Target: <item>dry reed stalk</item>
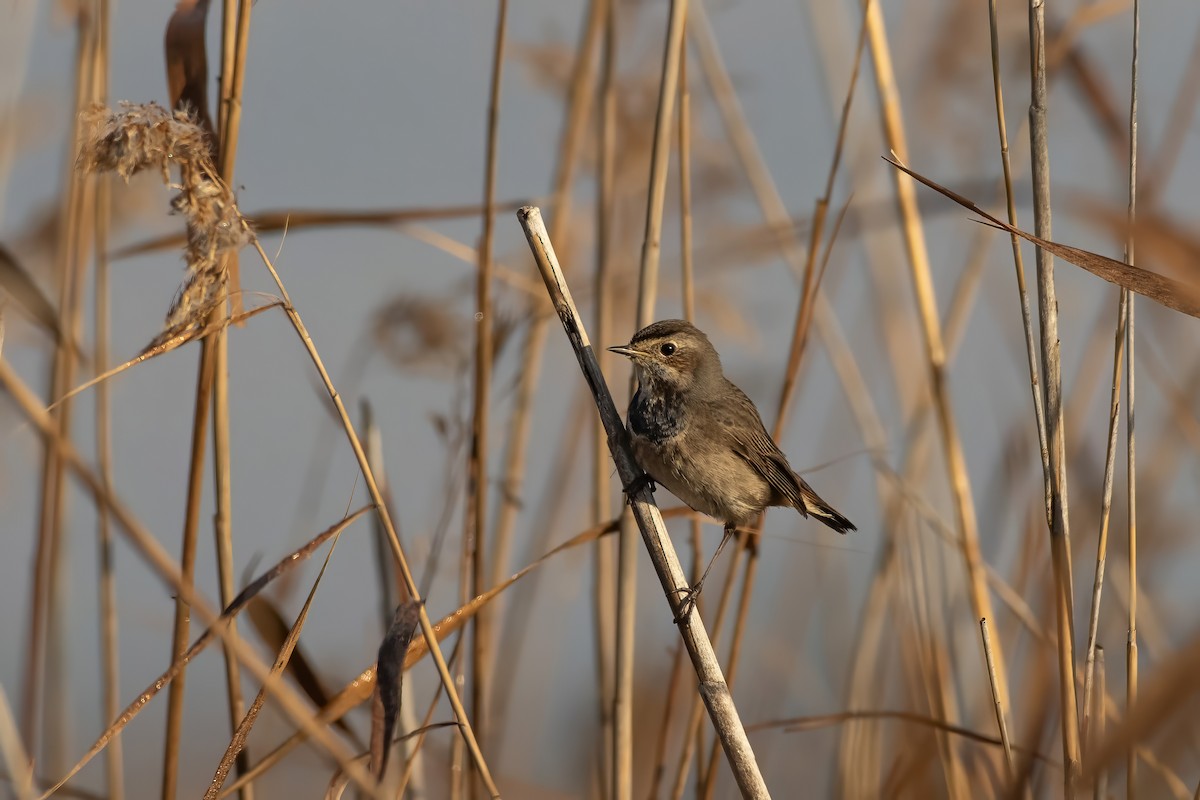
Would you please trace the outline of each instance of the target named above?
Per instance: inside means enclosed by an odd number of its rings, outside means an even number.
[[[1060,347],[1052,254],[1039,247],[1036,252],[1044,406],[1047,423],[1051,493],[1049,527],[1058,632],[1058,667],[1060,683],[1060,713],[1064,768],[1064,790],[1067,800],[1073,798],[1080,765],[1079,725],[1074,676],[1074,637],[1071,562]],[[1048,140],[1045,20],[1044,0],[1029,0],[1030,65],[1031,71],[1030,132],[1035,231],[1043,239],[1052,239]]]
[[[623,424],[591,353],[591,348],[537,209],[530,207],[517,212],[553,303],[575,352],[605,424],[611,450],[623,483],[629,485],[640,473],[629,449]],[[721,739],[738,787],[746,798],[770,797],[700,617],[693,613],[681,621],[679,628],[696,670],[703,696],[718,735]],[[657,508],[647,487],[632,497],[633,514],[638,523],[673,616],[678,617],[682,604],[682,592],[688,585]]]
[[[678,150],[681,266],[681,297],[683,319],[694,321],[695,311],[692,201],[691,190],[691,124],[690,93],[687,74],[688,54],[686,44],[680,48],[679,58],[677,146]],[[652,800],[657,797],[662,778],[666,769],[665,760],[676,691],[683,669],[683,649],[681,645],[674,650],[665,693],[666,700],[656,742],[652,780],[646,796]],[[690,521],[693,556],[690,584],[694,585],[699,581],[703,567],[702,544],[702,524],[698,516],[693,516]],[[702,749],[702,731],[698,723],[699,716],[696,712],[693,737],[697,752]],[[696,599],[698,612],[703,616],[704,608],[701,597]],[[699,712],[698,706],[693,702],[693,711]],[[600,341],[606,340],[598,333]]]
[[[683,647],[681,642],[673,649],[668,679],[662,693],[664,698],[662,714],[654,746],[650,784],[645,796],[649,800],[655,800],[659,795],[662,779],[666,771],[666,753],[670,737],[671,721],[674,715],[677,694],[683,672]],[[694,585],[696,577],[694,571],[689,581]],[[699,560],[694,554],[693,563]]]
[[[678,78],[678,144],[680,229],[681,293],[683,318],[694,323],[695,315],[692,192],[691,159],[691,97],[688,82],[687,64],[688,54],[686,45],[681,45],[679,55]]]
[[[487,477],[489,420],[493,349],[492,286],[495,216],[495,190],[498,161],[498,130],[503,67],[506,39],[508,1],[498,0],[485,139],[485,174],[483,192],[483,230],[476,276],[475,344],[471,441],[467,469],[467,509],[464,517],[469,527],[465,536],[471,544],[471,594],[477,595],[483,592],[488,581],[486,538],[489,481]],[[491,609],[485,609],[474,619],[471,694],[473,718],[480,738],[487,742],[491,728],[493,663],[495,644],[495,620]],[[472,780],[470,796],[476,796],[476,785]]]
[[[180,560],[180,572],[189,589],[194,590],[193,582],[203,486],[203,472],[210,404],[212,396],[215,354],[211,338],[202,342],[196,385],[185,508]],[[163,738],[163,761],[160,796],[165,800],[171,800],[175,795],[178,778],[186,671],[182,667],[168,689],[166,729]],[[187,649],[190,638],[190,608],[183,594],[176,597],[171,647],[169,657],[171,661],[178,660]]]
[[[1098,740],[1103,740],[1105,733],[1104,699],[1107,692],[1104,647],[1098,647],[1095,656],[1095,678],[1100,690],[1095,700],[1097,707],[1093,710],[1096,722],[1095,734]],[[1096,779],[1093,796],[1094,800],[1108,800],[1108,769],[1101,769]],[[1085,744],[1091,745],[1091,739],[1086,739]]]
[[[1109,418],[1097,547],[1097,552],[1090,606],[1084,680],[1083,713],[1081,728],[1082,747],[1086,749],[1092,742],[1090,727],[1093,702],[1095,660],[1098,649],[1098,631],[1100,607],[1107,557],[1108,532],[1118,431],[1122,368],[1125,345],[1125,328],[1127,323],[1130,294],[1127,290],[1121,289],[1119,295],[1114,344],[1112,382],[1109,406]]]
[[[896,196],[923,336],[940,436],[956,513],[967,576],[969,598],[976,619],[993,617],[992,604],[987,587],[978,538],[978,525],[965,458],[950,397],[946,367],[946,354],[922,226],[913,185],[896,176]],[[864,7],[886,144],[903,161],[907,148],[898,94],[882,13],[877,5],[867,0]],[[1003,710],[1008,713],[1009,697],[1007,670],[1002,648],[996,641],[995,656],[998,689]]]
[[[961,718],[953,688],[953,670],[947,662],[948,655],[943,644],[948,638],[936,613],[940,605],[935,603],[939,590],[944,588],[939,578],[942,572],[932,560],[930,543],[920,533],[916,525],[901,523],[902,534],[912,540],[902,551],[909,558],[901,564],[906,567],[907,580],[902,581],[901,586],[907,589],[910,623],[916,632],[909,638],[917,666],[914,679],[921,681],[916,694],[923,698],[931,714],[952,723]],[[950,798],[965,798],[969,796],[965,770],[955,743],[945,731],[935,730],[934,736],[947,793]],[[919,752],[914,761],[921,760]]]
[[[387,537],[382,525],[376,516],[373,527],[373,549],[380,591],[380,618],[383,629],[382,633],[386,634],[394,611],[405,591],[402,580],[389,557]],[[361,404],[365,436],[364,447],[373,471],[379,481],[381,492],[389,506],[393,508],[392,495],[388,481],[383,449],[383,435],[375,419],[373,410],[367,399],[363,397]],[[414,738],[405,738],[402,745],[405,758],[405,785],[411,780],[413,794],[418,797],[424,795],[426,786],[424,758],[419,755],[424,734]],[[401,696],[400,723],[403,730],[414,731],[429,724],[429,718],[419,725],[415,715],[412,682],[406,681],[400,686]]]
[[[603,5],[602,23],[603,35],[597,128],[596,232],[594,294],[594,329],[599,342],[612,339],[609,283],[612,264],[617,105],[615,83],[617,52],[617,3],[613,0],[593,0],[594,5]],[[615,556],[612,542],[597,542],[594,560],[593,618],[598,692],[599,754],[597,776],[602,800],[611,800],[615,759],[615,741],[613,712],[615,700]],[[596,415],[593,419],[592,466],[592,523],[596,524],[611,517],[610,467],[603,421]],[[610,360],[607,350],[602,349],[597,355],[597,364],[603,373]]]
[[[48,649],[62,645],[54,640],[56,631],[61,631],[57,615],[65,612],[66,604],[61,602],[63,569],[62,518],[66,511],[62,469],[52,448],[45,451],[40,474],[38,520],[20,712],[21,726],[27,750],[37,759],[43,735],[52,739],[64,734],[64,729],[53,730],[44,722],[53,712],[55,729],[64,724],[65,704],[57,704],[56,693],[46,694],[43,688],[61,676],[65,653],[54,659]],[[63,333],[54,350],[50,375],[50,400],[57,400],[71,387],[77,353],[68,343],[80,341],[81,311],[85,260],[88,181],[69,168],[63,192],[54,260],[59,287],[57,329]],[[89,54],[95,43],[90,32],[90,14],[80,7],[76,14],[77,37],[73,105],[73,119],[91,102],[92,81],[88,73],[94,62]],[[65,403],[55,409],[53,416],[59,436],[70,436],[71,404]],[[81,135],[78,127],[73,125],[68,152],[73,152]],[[39,763],[55,760],[54,746]],[[65,693],[66,681],[57,688]]]
[[[726,680],[732,690],[735,681],[742,651],[740,632],[746,629],[750,605],[751,593],[743,591],[740,595],[734,622],[734,636],[732,640],[726,668]],[[705,768],[697,770],[698,786],[702,797],[706,800],[712,800],[715,789],[719,742],[714,738]],[[742,586],[754,586],[757,568],[759,561],[753,550],[750,557],[746,560]],[[699,750],[701,743],[698,739],[697,744]]]
[[[251,0],[223,0],[222,55],[221,91],[218,110],[219,127],[218,170],[227,183],[231,183],[240,136],[240,125],[251,8]],[[242,310],[238,261],[234,258],[228,265],[228,292],[231,315],[237,316]]]
[[[644,229],[638,275],[638,287],[635,329],[640,329],[654,322],[661,248],[662,222],[666,195],[671,136],[688,4],[687,0],[671,0],[664,43],[652,145]],[[633,678],[636,631],[637,539],[630,514],[625,514],[618,538],[616,643],[616,671],[614,701],[614,733],[613,796],[618,800],[633,800]],[[629,394],[633,394],[636,377],[631,374]]]
[[[638,299],[636,325],[639,329],[654,322],[661,245],[662,223],[666,194],[672,126],[689,0],[671,0],[664,48],[652,146],[646,217],[639,270]]]
[[[1135,316],[1136,298],[1128,296],[1125,334],[1128,353],[1128,368],[1126,381],[1127,499],[1127,538],[1129,569],[1128,625],[1126,672],[1126,713],[1135,706],[1138,690],[1138,637],[1137,632],[1138,610],[1136,451],[1135,420]],[[1137,187],[1138,103],[1138,64],[1140,29],[1140,0],[1133,0],[1133,31],[1129,125],[1128,214],[1128,228],[1125,250],[1125,263],[1134,264]],[[1127,799],[1135,800],[1137,793],[1137,759],[1135,748],[1131,746],[1126,757]]]
[[[1033,333],[1020,238],[1010,233],[1014,265],[1026,345],[1026,351],[1043,474],[1044,491],[1048,516],[1050,512],[1051,493],[1049,456],[1043,400],[1039,385],[1037,350]],[[1018,223],[1012,177],[1012,169],[1004,110],[999,47],[996,0],[990,0],[988,5],[992,72],[997,124],[1008,222],[1015,227]]]
[[[226,254],[224,269],[228,276],[220,300],[210,314],[210,322],[219,326],[211,336],[215,354],[213,365],[213,457],[215,510],[213,519],[220,600],[223,606],[231,602],[236,594],[232,534],[232,468],[229,399],[228,321],[242,312],[238,253]],[[218,170],[224,185],[233,186],[240,126],[251,9],[251,0],[224,0],[223,15],[221,95],[218,112]],[[241,677],[234,652],[237,631],[236,624],[230,624],[230,638],[224,645],[225,680],[230,731],[234,739],[247,713],[241,689]],[[249,756],[243,744],[236,752],[239,774],[249,766]],[[253,785],[247,785],[240,793],[242,800],[254,800]]]
[[[696,695],[689,707],[689,711],[682,738],[682,748],[675,771],[670,797],[674,800],[682,800],[693,758],[702,750],[702,740],[700,734],[702,717],[704,710],[703,697]],[[714,612],[711,639],[714,651],[719,645],[724,622],[733,594],[736,574],[739,570],[744,548],[739,546],[734,548],[729,558],[728,570],[732,577],[728,578],[723,585]],[[697,790],[701,789],[701,780],[698,775],[696,786]],[[699,556],[694,559],[703,564],[703,556]]]
[[[102,719],[114,719],[119,712],[120,690],[119,625],[113,537],[108,513],[97,501],[97,558],[99,597]],[[99,181],[96,188],[94,231],[94,373],[102,376],[108,369],[110,342],[110,273],[108,235],[111,222],[111,183],[105,179]],[[97,470],[104,491],[112,492],[112,473],[111,418],[108,384],[102,381],[97,387],[94,404]],[[107,0],[96,0],[93,63],[94,97],[97,103],[107,104],[110,6]],[[117,735],[106,749],[106,788],[110,800],[124,800],[125,792],[123,740]]]
[[[187,511],[183,540],[185,574],[190,576],[194,566],[200,497],[202,491],[208,404],[212,406],[215,513],[213,518],[221,601],[223,605],[233,599],[234,587],[231,516],[232,495],[228,395],[228,345],[226,332],[228,285],[238,286],[236,252],[218,256],[215,252],[200,255],[212,265],[196,269],[196,276],[212,270],[212,285],[193,314],[206,317],[215,330],[203,339],[199,363],[191,456],[189,467]],[[224,33],[222,44],[223,65],[216,168],[224,187],[231,186],[237,145],[249,21],[249,2],[226,0],[223,5]],[[165,800],[175,797],[182,726],[183,675],[170,689],[161,796]],[[244,713],[239,674],[230,643],[225,645],[225,671],[231,733],[235,731]],[[188,610],[178,600],[171,653],[176,657],[186,649],[189,636]],[[203,49],[203,24],[177,35]],[[184,39],[173,39],[170,26],[167,43],[182,46]],[[206,6],[196,7],[201,23],[206,13]],[[243,800],[253,798],[251,787],[242,793]],[[195,316],[175,323],[190,326]],[[195,110],[207,116],[207,106]],[[235,311],[240,311],[240,298],[235,301]],[[181,102],[189,100],[185,87]],[[181,165],[181,180],[187,181],[182,172],[188,168]],[[230,637],[236,637],[236,628],[230,628]],[[193,236],[189,225],[189,245]]]

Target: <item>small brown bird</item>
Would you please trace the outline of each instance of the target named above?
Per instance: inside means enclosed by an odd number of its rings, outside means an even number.
[[[686,617],[700,591],[705,576],[738,525],[747,524],[768,506],[789,506],[843,534],[856,528],[849,520],[828,504],[795,472],[766,429],[752,401],[724,375],[719,355],[705,334],[684,320],[661,320],[638,331],[627,346],[607,348],[632,360],[639,386],[630,403],[627,420],[635,458],[647,475],[695,510],[725,522],[725,536],[700,580],[689,592],[679,618]]]

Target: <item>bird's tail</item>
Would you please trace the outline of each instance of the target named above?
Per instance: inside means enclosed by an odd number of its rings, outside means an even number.
[[[844,534],[851,530],[857,530],[856,526],[826,502],[802,479],[797,476],[801,497],[804,502],[802,512],[813,517],[839,533]]]

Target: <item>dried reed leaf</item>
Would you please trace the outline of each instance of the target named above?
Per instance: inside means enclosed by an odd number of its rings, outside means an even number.
[[[891,164],[915,179],[984,218],[993,226],[1020,237],[1063,259],[1105,280],[1148,298],[1168,308],[1193,317],[1200,317],[1200,287],[1180,282],[1164,276],[1093,252],[1046,240],[1012,226],[989,214],[970,200],[913,171],[892,158],[884,158]]]
[[[131,702],[101,734],[80,760],[38,800],[46,800],[70,780],[111,742],[147,705],[165,687],[216,637],[217,626],[226,625],[268,584],[311,556],[313,552],[332,537],[338,534],[364,514],[371,510],[374,506],[365,506],[346,517],[282,559],[252,582],[224,609],[216,621],[202,632],[188,649],[175,659],[169,667]]]
[[[206,133],[215,160],[215,130],[210,117],[207,94],[208,75],[205,36],[209,0],[180,0],[166,27],[164,42],[168,89],[172,108],[194,114]]]
[[[254,228],[259,234],[286,231],[293,233],[301,230],[317,228],[359,226],[371,227],[376,226],[393,227],[413,223],[478,217],[485,211],[482,205],[455,205],[412,208],[347,210],[325,209],[269,209],[245,214],[253,223]],[[121,258],[178,247],[186,242],[185,234],[171,234],[139,242],[112,252],[111,258]],[[529,202],[525,200],[514,200],[496,204],[497,212],[512,211]]]
[[[391,749],[391,742],[401,707],[401,690],[405,658],[418,626],[420,602],[408,600],[398,606],[378,651],[372,713],[372,729],[370,747],[370,770],[377,780],[382,780],[385,773]]]
[[[319,572],[310,589],[301,610],[290,627],[279,618],[284,631],[278,646],[268,682],[276,679],[292,662],[294,657],[299,656],[298,641],[309,613],[318,588],[325,574],[339,539],[335,536]],[[214,800],[245,745],[246,740],[265,702],[268,685],[263,684],[247,712],[237,727],[205,793],[204,800]],[[250,613],[253,620],[256,607],[260,608],[267,602],[260,596],[254,598],[250,605]],[[268,606],[271,611],[277,614],[273,606]],[[344,727],[343,721],[339,720],[339,727]]]
[[[58,316],[52,303],[47,299],[31,276],[21,265],[13,254],[4,245],[0,243],[0,288],[7,292],[25,311],[35,322],[49,333],[57,344],[63,340],[58,322]]]
[[[290,636],[291,628],[272,601],[260,595],[253,598],[246,609],[251,622],[268,649],[275,652],[284,652]],[[287,670],[300,688],[316,707],[321,707],[329,702],[329,694],[309,659],[297,644],[290,654],[287,664]],[[361,749],[361,742],[353,730],[341,719],[334,724]]]

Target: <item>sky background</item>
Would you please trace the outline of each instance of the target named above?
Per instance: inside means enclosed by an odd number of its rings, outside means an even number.
[[[399,208],[476,203],[482,195],[485,121],[495,6],[487,3],[260,3],[253,10],[235,188],[242,210]],[[469,344],[474,267],[399,229],[340,227],[265,237],[265,243],[349,408],[370,397],[383,435],[398,522],[416,565],[424,565],[444,506],[448,455],[431,419],[468,410],[453,366],[396,366],[370,345],[377,309],[397,298],[445,312]],[[738,706],[747,722],[840,710],[859,615],[883,539],[883,510],[865,446],[823,347],[813,346],[782,446],[797,469],[860,529],[842,540],[784,510],[768,515],[762,583],[755,597]],[[366,500],[351,452],[332,426],[311,364],[282,314],[270,311],[230,334],[234,547],[239,571],[274,561]],[[980,516],[984,556],[1004,573],[1018,559],[1029,503],[1042,489],[1008,239],[967,222],[969,215],[920,189],[939,305],[947,310],[975,236],[989,237],[978,299],[951,371],[951,388]],[[805,218],[824,186],[859,20],[856,3],[721,0],[707,9],[764,160],[791,214]],[[593,728],[589,558],[573,550],[510,601],[526,613],[524,638],[506,627],[514,679],[503,740],[495,744],[492,766],[514,797],[572,797],[585,791]],[[798,277],[761,241],[749,256],[719,245],[722,237],[761,220],[697,68],[692,73],[700,182],[697,194],[698,321],[721,351],[728,375],[754,398],[772,423],[799,293]],[[839,242],[824,286],[888,431],[888,463],[902,461],[911,399],[898,400],[888,344],[912,348],[902,386],[925,380],[906,262],[897,232],[869,62],[864,61],[834,207],[852,195],[858,233]],[[983,4],[888,0],[885,9],[914,168],[985,201],[999,174]],[[50,252],[34,234],[63,186],[73,87],[74,31],[66,3],[13,1],[0,10],[0,235],[54,296]],[[116,489],[170,553],[180,546],[198,346],[192,345],[133,369],[111,382]],[[581,2],[511,2],[499,135],[498,199],[546,202],[565,108],[560,88],[585,10]],[[589,522],[585,436],[561,515],[544,518],[572,420],[592,411],[578,400],[584,386],[566,340],[553,325],[541,380],[514,569]],[[14,705],[20,690],[37,507],[40,446],[12,403],[0,397],[0,642],[0,682]],[[1073,82],[1055,82],[1050,115],[1056,239],[1119,257],[1113,235],[1076,214],[1079,197],[1123,209],[1126,177]],[[1200,461],[1193,446],[1160,485],[1142,571],[1149,593],[1147,634],[1176,647],[1193,633],[1200,589],[1194,581]],[[302,640],[330,686],[340,686],[372,662],[379,635],[369,527],[361,522],[342,537]],[[74,727],[65,748],[72,762],[100,731],[94,515],[87,497],[73,484],[68,525],[66,698]],[[1083,463],[1076,486],[1098,484],[1103,458],[1114,288],[1068,265],[1058,267],[1065,382],[1069,388],[1084,373],[1089,341],[1103,339],[1100,386],[1076,418]],[[1172,435],[1166,388],[1174,380],[1195,418],[1196,323],[1143,301],[1138,302],[1139,340],[1168,383],[1140,371],[1141,463],[1151,465]],[[1160,0],[1142,5],[1141,152],[1156,154],[1200,24],[1200,6],[1189,0]],[[118,545],[123,698],[130,699],[166,666],[173,598],[127,547]],[[116,361],[131,357],[155,336],[183,272],[178,254],[157,253],[114,261],[112,353]],[[161,40],[172,4],[122,0],[112,10],[111,98],[167,104]],[[224,747],[223,666],[214,650],[189,671],[183,794],[204,786]],[[627,3],[619,66],[623,89],[641,91],[640,137],[650,136],[666,3]],[[1002,25],[1008,123],[1025,227],[1031,228],[1023,118],[1028,105],[1024,10],[1004,8]],[[671,621],[648,563],[641,557],[638,696],[655,709],[670,660]],[[1130,15],[1124,10],[1081,31],[1079,41],[1123,115],[1127,110]],[[158,179],[144,175],[117,196],[129,218],[114,234],[114,247],[179,229]],[[754,739],[770,783],[789,786],[800,766],[832,757],[836,734],[775,734]],[[133,798],[156,793],[166,698],[160,698],[125,734]],[[1187,120],[1182,150],[1158,207],[1194,230],[1200,127]],[[44,392],[50,348],[39,331],[9,312],[3,354],[31,385]],[[490,476],[498,478],[519,348],[513,340],[496,367]],[[677,199],[672,188],[666,223],[660,317],[679,316]],[[590,165],[576,183],[578,296],[589,295],[592,176]],[[457,606],[458,513],[428,599],[434,619]],[[521,231],[510,212],[497,217],[497,256],[513,272],[537,280]],[[1078,514],[1077,606],[1084,614],[1096,513],[1091,506]],[[269,277],[248,253],[241,266],[249,306],[275,294]],[[310,758],[267,786],[322,786],[330,771]],[[923,491],[946,519],[954,519],[941,461],[935,458]],[[293,614],[320,564],[311,562],[276,600]],[[196,582],[213,596],[215,569],[209,536],[202,534]],[[470,220],[435,224],[436,231],[473,247],[481,224]],[[75,440],[92,457],[91,402],[76,405]],[[609,345],[629,340],[633,291],[613,297],[621,318]],[[521,292],[500,287],[497,318],[522,319]],[[621,265],[635,266],[640,238],[632,228],[622,234]],[[971,621],[964,601],[955,645],[972,654]],[[961,562],[946,554],[948,593],[961,584]],[[419,698],[435,684],[424,664],[412,673]],[[209,17],[210,64],[219,50],[218,9]],[[1081,4],[1051,3],[1050,17],[1064,21]],[[616,364],[608,379],[620,397],[628,371]],[[83,785],[102,787],[99,761],[84,773]],[[313,492],[313,462],[324,461],[328,478]],[[1118,608],[1111,608],[1111,647],[1119,650]],[[634,219],[645,198],[626,197]],[[706,527],[710,552],[720,533]]]

